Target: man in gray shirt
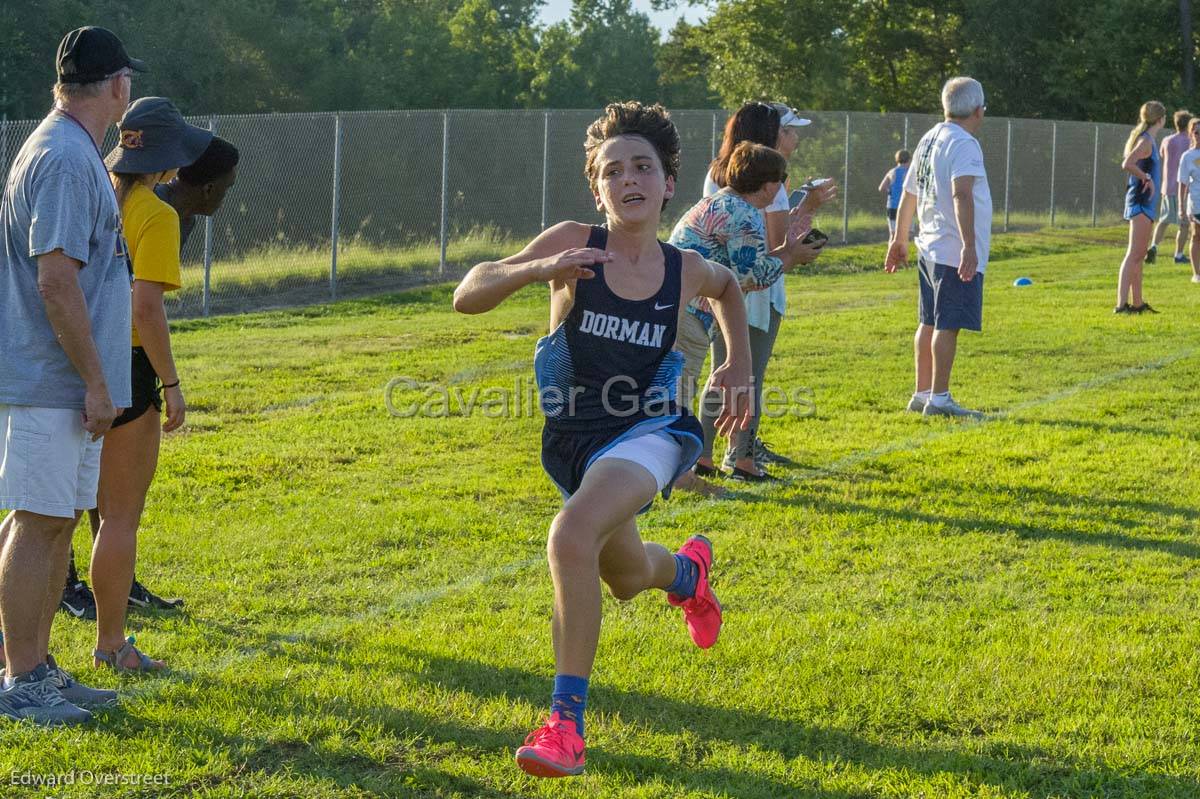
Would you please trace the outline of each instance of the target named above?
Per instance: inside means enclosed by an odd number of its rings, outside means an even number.
[[[7,662],[0,694],[0,714],[47,724],[78,723],[92,717],[77,705],[115,702],[116,693],[82,687],[56,665],[48,652],[51,626],[61,593],[71,535],[81,510],[95,507],[101,439],[122,407],[130,404],[130,275],[116,198],[98,148],[108,127],[119,120],[129,102],[132,71],[144,71],[144,64],[129,57],[114,33],[90,26],[68,33],[59,45],[54,109],[23,145],[13,162],[0,205],[0,336],[8,350],[0,365],[0,507],[13,509],[0,526],[0,612]]]

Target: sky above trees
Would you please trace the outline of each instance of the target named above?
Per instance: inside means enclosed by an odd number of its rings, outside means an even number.
[[[1131,122],[1144,100],[1159,99],[1174,109],[1192,100],[1184,81],[1185,37],[1179,3],[1160,0],[786,0],[570,0],[565,18],[561,0],[552,8],[541,0],[0,0],[0,110],[11,119],[42,116],[48,106],[56,45],[66,31],[85,24],[102,24],[120,34],[131,53],[148,61],[153,71],[135,83],[136,95],[168,95],[188,114],[247,113],[409,108],[598,108],[613,100],[661,101],[670,108],[732,108],[747,100],[772,99],[813,110],[937,111],[939,86],[949,76],[969,73],[984,82],[991,115]],[[655,27],[653,20],[690,15],[665,31]]]

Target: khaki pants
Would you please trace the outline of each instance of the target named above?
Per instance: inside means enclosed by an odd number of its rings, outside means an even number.
[[[676,340],[676,348],[685,357],[678,394],[679,404],[696,414],[694,403],[705,361],[709,353],[710,343],[709,335],[705,330],[703,324],[694,314],[685,311],[678,326]]]

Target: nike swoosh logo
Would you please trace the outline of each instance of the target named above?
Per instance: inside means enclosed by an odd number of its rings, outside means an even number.
[[[673,304],[664,305],[659,305],[656,301],[655,306],[655,311],[661,310],[665,310],[673,307]]]
[[[72,615],[78,618],[82,618],[85,612],[86,611],[82,608],[77,609],[69,603],[63,600],[62,604]]]

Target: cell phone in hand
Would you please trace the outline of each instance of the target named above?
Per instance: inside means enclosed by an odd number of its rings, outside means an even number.
[[[789,207],[794,208],[801,204],[808,192],[802,189],[798,189],[791,192],[788,199],[789,203]]]
[[[828,241],[828,236],[816,228],[812,228],[809,232],[802,240],[802,244],[811,244],[822,248]]]

